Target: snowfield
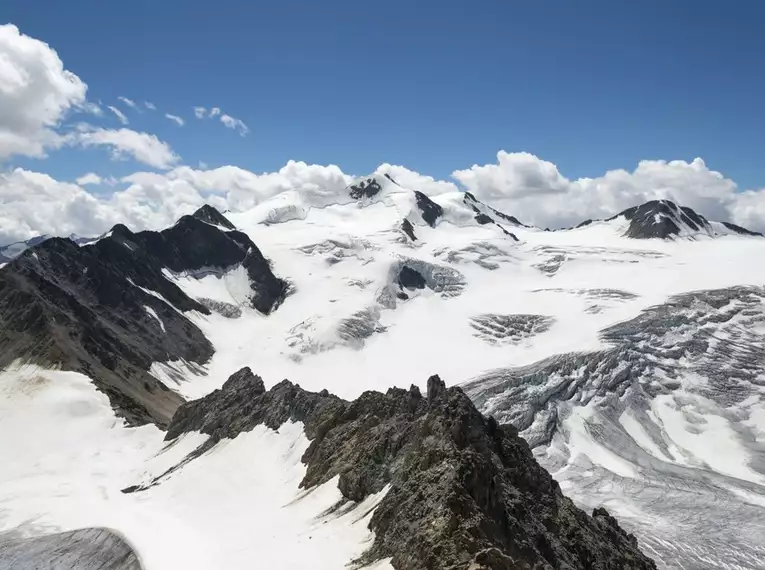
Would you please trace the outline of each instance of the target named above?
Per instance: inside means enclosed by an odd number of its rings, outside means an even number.
[[[178,362],[154,363],[151,373],[190,400],[219,388],[231,373],[247,365],[270,386],[286,378],[313,392],[325,389],[347,399],[366,391],[420,385],[436,372],[449,384],[462,384],[483,411],[518,426],[539,459],[580,507],[606,506],[662,568],[765,568],[765,317],[765,238],[724,233],[720,223],[670,240],[626,238],[627,220],[619,217],[560,232],[520,226],[482,207],[497,223],[480,224],[460,193],[430,197],[443,211],[432,228],[410,191],[382,179],[382,190],[371,198],[335,200],[321,193],[289,191],[246,212],[224,214],[240,230],[246,232],[272,263],[275,274],[291,282],[292,292],[277,311],[266,317],[248,306],[249,282],[242,268],[167,275],[182,289],[214,311],[190,316],[217,349],[204,367]],[[115,529],[135,547],[147,569],[252,568],[253,559],[264,568],[341,568],[361,554],[372,538],[366,526],[378,498],[327,515],[341,497],[335,481],[306,493],[297,488],[305,470],[299,460],[308,443],[299,424],[284,425],[277,433],[261,427],[222,444],[164,477],[146,491],[124,494],[120,489],[148,482],[179,463],[205,439],[199,434],[186,435],[166,448],[156,427],[127,428],[112,414],[107,400],[81,374],[20,368],[4,371],[0,385],[0,450],[13,461],[0,464],[0,530],[20,528],[30,535],[95,526]],[[411,222],[416,242],[401,229],[402,219]],[[682,297],[698,290],[724,292]]]
[[[384,492],[358,505],[350,504],[329,514],[342,498],[335,479],[307,492],[298,488],[306,470],[300,460],[309,443],[300,424],[286,424],[277,432],[261,426],[232,440],[223,442],[142,492],[123,493],[122,488],[150,482],[178,464],[208,438],[199,434],[186,434],[168,445],[163,442],[164,433],[152,426],[128,428],[114,416],[106,397],[96,391],[88,379],[79,374],[22,367],[4,373],[0,409],[0,446],[6,459],[0,466],[0,529],[33,536],[91,527],[112,528],[136,550],[145,570],[226,568],[230,569],[259,567],[279,569],[307,568],[338,569],[360,556],[372,539],[366,524]],[[373,568],[383,570],[391,567],[383,561]]]

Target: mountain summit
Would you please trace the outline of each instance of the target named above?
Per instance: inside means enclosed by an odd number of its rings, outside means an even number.
[[[184,216],[173,226],[161,232],[132,232],[124,225],[117,225],[103,238],[89,245],[79,246],[67,239],[50,238],[25,251],[0,270],[0,364],[3,368],[17,361],[87,373],[98,387],[111,398],[116,411],[133,423],[153,422],[164,426],[182,399],[148,372],[153,363],[182,359],[187,362],[204,364],[214,352],[213,347],[196,325],[186,316],[190,312],[211,313],[204,302],[190,297],[173,282],[171,275],[205,270],[228,271],[239,265],[245,270],[250,282],[249,300],[253,308],[267,314],[277,307],[286,294],[286,283],[275,276],[260,251],[244,233],[223,232],[216,226],[192,216]],[[216,211],[209,207],[205,212],[216,222],[227,221]]]

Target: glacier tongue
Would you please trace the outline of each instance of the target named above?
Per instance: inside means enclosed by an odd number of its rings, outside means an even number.
[[[581,503],[590,506],[604,504],[635,530],[660,560],[670,565],[681,552],[685,567],[703,568],[712,561],[746,568],[765,564],[759,529],[752,521],[762,521],[765,489],[765,420],[763,409],[765,382],[765,288],[744,286],[682,294],[644,310],[636,317],[605,329],[601,336],[611,346],[601,351],[562,355],[527,367],[489,372],[465,387],[484,413],[515,424],[536,449],[538,459],[554,473],[566,491]]]

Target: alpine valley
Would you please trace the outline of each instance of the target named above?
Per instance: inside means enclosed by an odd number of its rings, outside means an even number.
[[[377,570],[742,569],[765,568],[765,237],[724,221],[710,220],[670,200],[639,204],[612,217],[553,232],[530,226],[463,191],[430,196],[379,173],[359,180],[339,194],[315,188],[286,191],[244,212],[220,212],[207,205],[162,231],[136,231],[121,224],[97,239],[46,237],[0,249],[0,567],[19,569],[199,570],[372,568]]]

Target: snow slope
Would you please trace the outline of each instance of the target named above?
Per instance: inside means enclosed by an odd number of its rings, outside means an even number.
[[[300,424],[286,424],[277,433],[262,426],[233,440],[224,441],[142,493],[122,493],[121,489],[150,481],[178,463],[207,438],[199,434],[187,434],[167,447],[163,441],[164,434],[154,427],[127,428],[114,415],[105,396],[97,392],[87,378],[79,374],[19,367],[4,373],[0,403],[0,446],[5,460],[0,465],[0,530],[30,536],[91,527],[112,528],[136,550],[145,570],[234,568],[252,568],[253,561],[265,568],[282,569],[304,568],[339,569],[360,555],[372,538],[366,526],[380,494],[355,507],[351,504],[331,514],[327,512],[341,500],[336,479],[308,492],[297,489],[306,469],[299,460],[309,444]],[[375,567],[381,570],[387,567],[383,561]]]

